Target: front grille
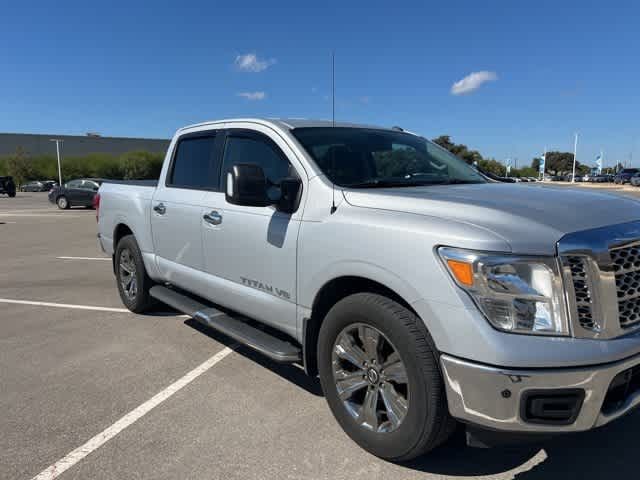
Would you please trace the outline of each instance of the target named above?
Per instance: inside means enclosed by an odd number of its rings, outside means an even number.
[[[592,308],[592,298],[589,281],[586,268],[586,261],[585,257],[577,256],[569,256],[565,258],[565,264],[570,267],[572,280],[575,293],[575,297],[578,320],[582,327],[589,330],[595,330],[599,327],[594,320]]]
[[[640,323],[640,245],[634,245],[610,250],[610,254],[613,264],[616,284],[620,326],[624,329],[635,326]]]

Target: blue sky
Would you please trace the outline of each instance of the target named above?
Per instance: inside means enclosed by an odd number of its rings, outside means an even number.
[[[510,156],[526,164],[544,148],[572,150],[574,130],[581,134],[577,159],[591,163],[602,147],[606,163],[628,159],[633,149],[634,164],[640,165],[640,4],[636,2],[512,1],[400,2],[357,1],[187,2],[84,2],[8,2],[0,18],[0,132],[19,132],[80,134],[90,131],[112,136],[168,137],[180,126],[209,119],[249,115],[330,118],[330,51],[336,49],[337,119],[400,126],[430,137],[445,134],[501,161]],[[453,95],[452,86],[476,71],[481,73],[470,78],[486,82],[462,82],[458,88],[479,86],[466,94]]]

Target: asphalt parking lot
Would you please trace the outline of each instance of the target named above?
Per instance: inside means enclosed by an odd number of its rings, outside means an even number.
[[[316,479],[370,479],[494,478],[498,479],[637,478],[640,467],[636,437],[640,427],[640,415],[634,414],[596,432],[559,438],[543,446],[485,450],[466,448],[462,433],[429,456],[402,466],[384,462],[359,449],[339,428],[325,404],[318,381],[306,377],[298,367],[274,364],[203,328],[183,316],[161,311],[153,315],[135,315],[124,310],[117,294],[110,263],[97,247],[95,212],[84,209],[58,210],[47,202],[46,193],[19,193],[15,199],[0,196],[0,435],[0,479],[51,478],[66,468],[60,479]]]

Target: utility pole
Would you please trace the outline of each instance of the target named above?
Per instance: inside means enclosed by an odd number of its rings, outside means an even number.
[[[48,141],[52,142],[56,142],[56,152],[58,156],[58,185],[62,186],[62,169],[60,166],[60,144],[65,141],[58,138],[53,138]]]
[[[58,169],[59,181],[59,185],[62,186],[61,164],[60,151],[60,144],[64,141],[60,139],[51,139],[49,140],[56,143],[57,161]]]
[[[575,183],[576,164],[577,154],[578,134],[577,132],[575,133],[574,148],[573,171],[572,176],[572,183]]]

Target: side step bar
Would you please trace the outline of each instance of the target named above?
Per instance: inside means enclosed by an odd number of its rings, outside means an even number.
[[[217,309],[203,304],[189,296],[161,285],[155,285],[150,290],[150,295],[160,301],[191,317],[200,323],[212,328],[278,362],[289,363],[301,361],[301,348],[274,336],[243,321]]]

